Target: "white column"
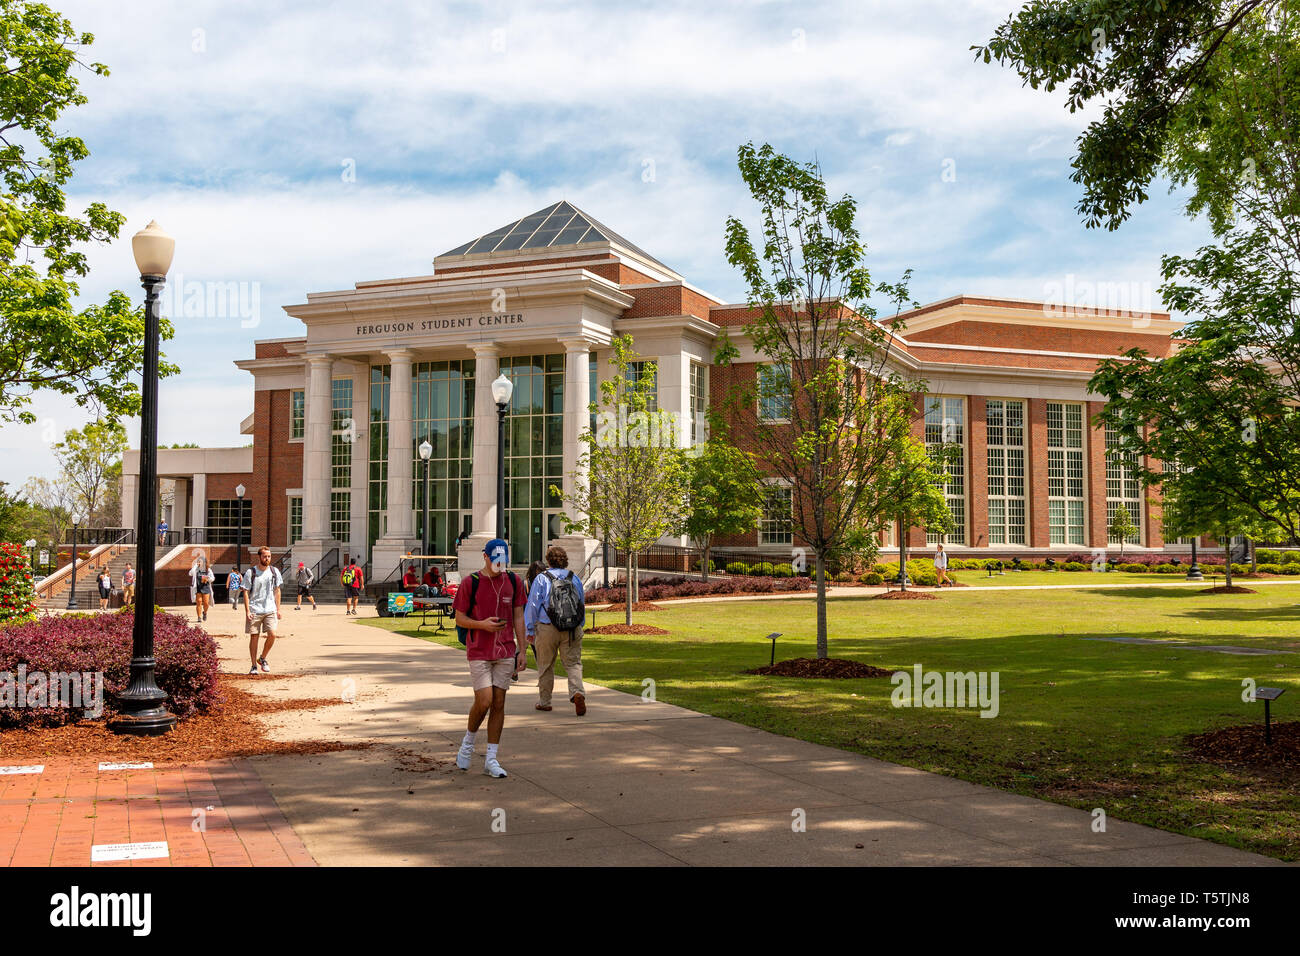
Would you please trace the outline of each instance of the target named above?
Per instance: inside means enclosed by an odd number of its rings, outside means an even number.
[[[387,353],[391,370],[390,386],[389,457],[387,488],[387,538],[407,542],[414,537],[412,482],[413,478],[412,365],[413,353],[407,349],[398,349]]]
[[[351,542],[354,552],[363,552],[368,538],[369,418],[369,383],[370,371],[368,365],[358,365],[353,368],[353,426],[351,500]]]
[[[499,348],[494,344],[471,344],[475,357],[475,391],[473,441],[472,516],[471,534],[463,540],[458,551],[460,572],[463,577],[481,566],[483,547],[496,535],[497,443],[497,410],[491,394],[491,383],[500,375]]]
[[[566,349],[563,409],[563,471],[562,488],[566,497],[564,513],[574,520],[587,516],[566,499],[586,483],[587,475],[579,461],[588,447],[583,438],[590,430],[590,371],[591,345],[584,339],[570,339],[563,342]],[[595,539],[579,534],[563,535],[557,542],[568,554],[570,568],[578,573],[587,567],[587,562],[598,546]],[[593,568],[588,568],[590,581]]]
[[[303,477],[303,538],[307,541],[324,542],[330,538],[329,506],[330,502],[330,460],[332,371],[333,361],[329,355],[311,355],[309,359],[305,416],[305,431]]]
[[[138,474],[123,474],[121,480],[121,492],[120,496],[122,512],[122,528],[135,529],[138,506]]]
[[[563,438],[564,455],[562,488],[566,498],[565,511],[572,519],[580,517],[566,500],[585,482],[585,474],[579,474],[581,456],[587,447],[582,437],[590,430],[590,344],[585,340],[564,340],[566,352],[565,360]]]
[[[189,484],[188,493],[190,497],[190,524],[196,527],[205,526],[207,514],[206,507],[207,500],[206,485],[206,473],[200,473],[193,476]]]
[[[499,349],[496,345],[473,346],[475,354],[475,408],[473,450],[473,529],[475,533],[485,533],[489,538],[495,536],[497,523],[497,487],[498,415],[491,391],[492,382],[499,376]]]

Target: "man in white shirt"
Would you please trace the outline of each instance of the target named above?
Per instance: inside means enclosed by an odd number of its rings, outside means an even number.
[[[246,631],[250,636],[250,655],[252,662],[249,674],[257,674],[259,670],[269,673],[269,665],[266,659],[274,643],[280,614],[282,577],[278,569],[272,566],[270,549],[264,546],[258,550],[258,566],[249,568],[244,576],[243,601],[246,614]],[[258,656],[258,637],[262,632],[266,635],[262,653]]]
[[[954,582],[949,577],[947,573],[948,561],[948,557],[943,547],[942,543],[938,543],[936,553],[934,559],[934,566],[936,571],[938,582],[938,586],[943,587],[945,583],[949,586],[954,586]]]

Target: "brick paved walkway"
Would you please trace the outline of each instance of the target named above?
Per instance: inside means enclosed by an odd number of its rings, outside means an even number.
[[[153,769],[100,770],[98,757],[50,759],[39,774],[0,775],[0,866],[213,866],[316,865],[312,856],[293,831],[256,772],[241,758],[184,765],[161,765]],[[92,863],[92,846],[166,841],[168,854],[165,858]]]

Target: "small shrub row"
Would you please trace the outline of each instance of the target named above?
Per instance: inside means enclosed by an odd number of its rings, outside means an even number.
[[[753,593],[770,593],[804,591],[813,588],[812,580],[808,577],[731,576],[705,582],[694,578],[678,577],[643,580],[639,588],[640,601],[653,601],[668,598]],[[628,596],[625,583],[603,588],[591,588],[585,595],[586,604],[625,603]]]

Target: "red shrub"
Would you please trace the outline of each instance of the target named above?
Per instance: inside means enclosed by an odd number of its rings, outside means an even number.
[[[0,628],[0,671],[15,679],[19,665],[24,665],[28,675],[39,672],[103,673],[105,712],[112,711],[114,695],[128,688],[134,615],[117,613],[48,616],[32,622]],[[219,701],[217,678],[219,666],[215,641],[180,615],[157,613],[153,622],[157,685],[168,694],[167,707],[180,718],[208,709]],[[63,707],[37,708],[0,706],[0,728],[27,725],[49,726],[75,722],[83,716],[82,710]]]

